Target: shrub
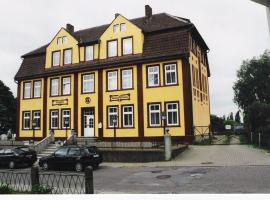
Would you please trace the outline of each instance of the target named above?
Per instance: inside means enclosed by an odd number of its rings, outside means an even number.
[[[8,184],[6,184],[0,183],[0,194],[12,194],[13,193],[13,189],[10,188]]]
[[[35,185],[32,187],[31,194],[51,194],[52,192],[52,188],[51,188],[45,186],[39,185]]]

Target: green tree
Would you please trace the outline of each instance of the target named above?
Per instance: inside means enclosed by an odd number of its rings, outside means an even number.
[[[7,131],[8,129],[12,129],[12,131],[15,131],[16,121],[16,100],[11,92],[9,87],[5,86],[5,85],[0,79],[0,130],[3,131]]]
[[[211,125],[212,131],[217,132],[224,131],[224,121],[225,121],[224,119],[219,117],[215,115],[210,115]]]
[[[240,123],[241,123],[240,112],[241,111],[238,111],[235,116],[235,122]]]
[[[243,110],[244,116],[244,123],[254,131],[266,130],[270,121],[269,122],[270,112],[270,57],[270,51],[265,51],[262,55],[257,58],[252,58],[254,59],[244,61],[240,68],[237,72],[237,80],[233,86],[234,92],[234,102]]]
[[[232,111],[229,116],[229,120],[233,120],[232,121],[234,120],[233,113]]]

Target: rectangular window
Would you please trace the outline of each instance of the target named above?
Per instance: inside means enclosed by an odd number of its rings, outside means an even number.
[[[107,87],[108,91],[115,90],[117,90],[117,84],[118,86],[117,81],[117,71],[110,71],[112,72],[107,72],[107,85],[108,83]]]
[[[71,88],[71,84],[70,77],[64,77],[62,80],[62,95],[70,95]]]
[[[82,93],[89,93],[94,92],[94,74],[87,74],[82,76],[83,82],[82,89]]]
[[[85,47],[85,61],[89,61],[94,59],[94,46],[89,46]]]
[[[159,86],[159,66],[152,66],[147,68],[148,72],[148,86],[151,87]]]
[[[108,57],[116,57],[118,55],[117,50],[118,48],[117,47],[118,43],[117,45],[117,40],[112,40],[114,41],[108,41],[107,44],[108,45],[107,49],[108,47],[107,51],[108,51],[107,53]]]
[[[119,27],[120,29],[119,24],[115,24],[113,27],[113,32],[115,33],[119,32]]]
[[[64,50],[64,65],[71,64],[72,62],[72,49],[68,49]]]
[[[33,93],[34,98],[37,98],[41,97],[41,81],[34,81],[34,95]]]
[[[166,105],[167,121],[167,125],[170,126],[175,126],[179,125],[179,120],[178,118],[179,114],[178,103],[167,103]]]
[[[53,67],[58,66],[60,66],[60,51],[56,51],[52,53],[52,65]]]
[[[58,123],[59,125],[58,120],[58,110],[54,110],[50,112],[51,119],[50,123],[51,125],[51,129],[58,129]]]
[[[149,125],[152,126],[161,126],[161,119],[160,104],[149,104]]]
[[[120,31],[122,32],[126,31],[126,24],[125,23],[121,23],[120,26]]]
[[[126,70],[122,70],[122,89],[130,89],[133,87],[132,78],[133,80],[132,75],[132,69],[128,69]]]
[[[123,42],[122,46],[123,50],[121,51],[123,51],[123,55],[128,55],[133,53],[133,39],[131,36],[130,38],[126,38],[122,39],[122,44]]]
[[[164,66],[165,68],[165,83],[166,85],[170,85],[177,84],[177,77],[176,68],[176,64],[168,64]]]
[[[30,112],[23,112],[23,129],[27,130],[30,129]]]
[[[108,127],[111,128],[118,127],[118,107],[108,107],[108,117],[107,115],[108,123]]]
[[[62,38],[62,42],[63,44],[67,44],[68,40],[69,39],[65,36],[63,37]]]
[[[59,79],[57,78],[53,79],[51,79],[51,96],[58,96],[59,94]]]
[[[24,99],[28,99],[31,98],[31,82],[28,82],[24,83]]]
[[[62,110],[62,127],[63,129],[70,128],[70,110]]]
[[[33,122],[35,122],[35,127],[32,128],[39,129],[40,129],[40,118],[41,116],[40,111],[33,111]]]
[[[62,44],[62,37],[58,37],[57,39],[57,43],[58,45]]]
[[[123,121],[122,120],[123,124],[123,127],[133,127],[133,106],[123,106],[122,114],[123,114],[122,119]]]

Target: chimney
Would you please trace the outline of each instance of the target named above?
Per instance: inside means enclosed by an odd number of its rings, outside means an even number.
[[[115,13],[115,18],[117,18],[120,14],[119,13]]]
[[[74,26],[68,23],[67,25],[66,23],[66,30],[71,33],[75,32],[74,31]]]
[[[148,20],[149,19],[152,17],[152,9],[149,5],[145,5],[145,16]]]

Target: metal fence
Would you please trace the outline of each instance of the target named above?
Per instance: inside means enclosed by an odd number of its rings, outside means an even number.
[[[32,167],[31,170],[0,170],[0,185],[4,184],[7,185],[14,190],[18,192],[31,192],[34,186],[42,186],[43,188],[50,189],[52,194],[94,194],[93,183],[93,172],[91,167],[87,167],[85,170],[85,173],[56,172],[40,172],[38,167]]]

